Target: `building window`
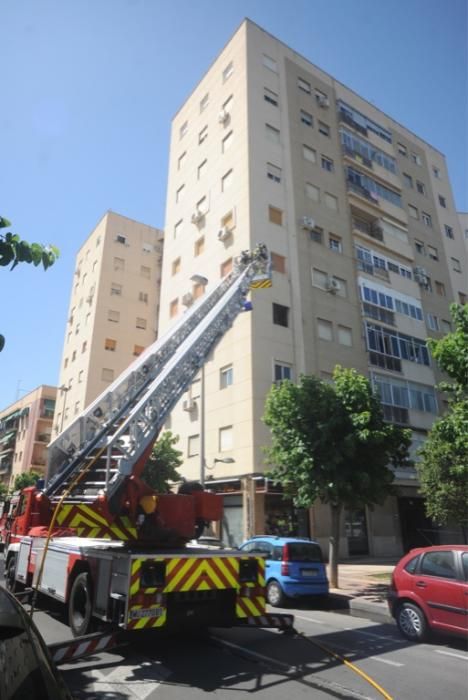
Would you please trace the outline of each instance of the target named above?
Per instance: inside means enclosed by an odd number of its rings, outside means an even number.
[[[310,236],[310,240],[321,244],[323,243],[323,235],[324,233],[322,228],[317,226],[313,229],[314,230],[309,231]]]
[[[204,284],[198,283],[193,284],[192,293],[194,299],[197,299],[203,295],[205,288]]]
[[[467,302],[468,297],[467,296],[465,293],[459,292],[458,291],[459,302],[460,304],[465,305]]]
[[[321,168],[329,172],[333,172],[334,170],[334,165],[333,160],[327,157],[322,155],[321,158]]]
[[[198,180],[200,180],[207,171],[207,159],[205,159],[198,167],[197,172]]]
[[[233,73],[233,62],[231,61],[222,72],[222,79],[223,83],[225,83]]]
[[[207,107],[209,103],[209,93],[208,93],[204,95],[200,102],[200,113],[202,113]]]
[[[140,291],[139,294],[139,301],[146,303],[148,303],[148,293]]]
[[[188,130],[188,121],[185,121],[181,126],[179,130],[179,139],[181,139],[187,134]]]
[[[235,211],[231,210],[221,218],[221,227],[225,228],[229,231],[233,230],[235,226],[234,216],[234,212]]]
[[[446,198],[440,195],[438,195],[438,197],[439,203],[441,207],[446,208]]]
[[[304,159],[315,164],[317,159],[315,150],[304,144],[303,143],[302,150]]]
[[[181,264],[181,258],[179,257],[172,262],[171,269],[172,275],[178,274],[180,272]]]
[[[297,84],[299,89],[307,93],[307,94],[311,94],[311,86],[309,82],[299,77],[298,76]]]
[[[275,383],[279,383],[285,380],[292,380],[292,365],[281,362],[275,361],[274,364],[273,379]]]
[[[78,383],[82,383],[83,382],[84,370],[80,370],[78,376]]]
[[[127,241],[126,237],[124,235],[118,234],[117,234],[115,238],[115,240],[117,243],[125,245]]]
[[[328,285],[329,277],[328,273],[325,272],[314,267],[312,270],[312,285],[321,289],[326,289]]]
[[[124,270],[125,264],[125,260],[121,258],[115,257],[114,258],[114,269],[115,271],[120,270]]]
[[[113,381],[114,377],[114,370],[107,368],[103,368],[101,373],[101,377],[103,381],[109,382]]]
[[[333,330],[332,323],[328,320],[317,318],[317,329],[318,337],[323,340],[328,341],[333,341]]]
[[[422,163],[421,158],[419,155],[413,152],[412,152],[410,157],[412,162],[417,165],[420,166],[421,166]]]
[[[232,144],[233,140],[233,131],[231,131],[223,138],[222,143],[222,152],[224,153],[229,149]]]
[[[300,112],[300,121],[304,124],[309,127],[313,127],[313,118],[311,114],[306,111],[301,109]]]
[[[200,438],[199,434],[188,436],[187,451],[187,456],[190,457],[196,456],[199,454],[200,444]]]
[[[418,240],[415,240],[414,243],[416,252],[422,255],[425,255],[425,247],[423,242]]]
[[[274,127],[268,124],[265,125],[266,132],[266,136],[269,141],[273,143],[278,144],[280,143],[280,131]]]
[[[450,322],[446,320],[442,319],[441,322],[441,329],[444,334],[447,334],[451,332],[452,331],[452,327]]]
[[[277,62],[266,54],[263,54],[262,59],[262,61],[263,65],[275,73],[277,73],[278,69]]]
[[[222,177],[221,182],[221,191],[224,192],[232,185],[233,177],[233,170],[231,169]]]
[[[169,314],[171,318],[175,317],[177,315],[178,311],[178,306],[179,304],[178,297],[170,302],[169,309]]]
[[[273,252],[271,252],[271,257],[272,269],[274,272],[283,273],[283,275],[286,271],[286,258],[283,256]]]
[[[203,236],[196,241],[195,240],[194,247],[194,255],[197,256],[204,252],[205,242],[205,240]]]
[[[273,303],[272,307],[273,311],[273,324],[278,325],[284,327],[289,327],[289,308],[280,304]]]
[[[451,226],[445,225],[444,228],[445,232],[445,236],[450,239],[454,239],[454,234],[453,229]]]
[[[281,168],[277,166],[270,163],[267,163],[267,178],[277,183],[281,183],[281,172],[282,174]]]
[[[198,140],[199,145],[200,145],[207,139],[208,135],[208,125],[207,125],[203,127],[199,133]]]
[[[224,389],[233,384],[233,368],[232,364],[224,367],[220,369],[220,389]]]
[[[439,331],[439,324],[437,316],[433,314],[428,312],[426,315],[427,323],[428,328],[433,331]]]
[[[325,193],[324,198],[324,202],[326,206],[330,209],[334,211],[338,211],[338,201],[337,197],[328,193]]]
[[[350,347],[353,345],[352,338],[352,329],[344,326],[338,325],[337,331],[338,339],[339,344]]]
[[[318,123],[318,129],[319,133],[325,136],[329,137],[330,135],[330,127],[326,124],[320,121]]]
[[[270,205],[268,209],[268,217],[270,222],[275,224],[281,226],[283,222],[283,214],[282,210],[279,209]]]
[[[106,338],[105,341],[105,350],[114,351],[116,350],[117,343],[116,340],[108,338]]]
[[[452,265],[452,269],[460,274],[462,271],[460,260],[453,257],[451,259]]]
[[[276,107],[277,107],[279,103],[279,99],[278,94],[268,88],[264,87],[264,100],[270,104]]]
[[[320,192],[319,188],[311,183],[306,182],[305,186],[305,190],[306,196],[310,199],[315,202],[319,202],[320,200]]]
[[[233,263],[233,262],[232,258],[229,258],[221,264],[220,269],[220,275],[222,279],[232,271]]]
[[[141,329],[146,329],[147,327],[147,320],[143,318],[137,317],[136,320],[136,328]]]
[[[439,260],[438,252],[437,248],[434,247],[430,245],[427,246],[427,251],[428,257],[435,261]]]
[[[338,253],[342,253],[342,239],[336,235],[330,234],[329,237],[329,249],[333,251]]]
[[[139,345],[134,345],[133,351],[133,355],[135,356],[139,356],[144,351],[144,347]]]
[[[83,341],[81,351],[82,353],[86,352],[87,346],[87,341]]]
[[[419,215],[418,210],[417,208],[410,204],[408,204],[408,212],[410,217],[417,220],[419,219]]]
[[[182,185],[177,189],[176,194],[176,203],[178,203],[182,200],[183,196],[185,193],[185,187],[186,186]]]
[[[436,179],[441,179],[441,173],[439,168],[435,166],[432,166],[432,168],[433,174]]]
[[[424,183],[421,182],[416,180],[416,188],[419,194],[426,195],[426,189]]]
[[[184,152],[179,156],[178,161],[178,170],[180,171],[182,168],[185,162],[186,154],[186,152]]]
[[[435,290],[437,294],[441,296],[445,296],[446,295],[445,286],[442,282],[434,280],[435,288]]]
[[[121,295],[122,293],[122,285],[115,283],[111,283],[111,295]]]
[[[64,368],[66,369],[68,366],[68,358],[65,358],[64,363]]]
[[[430,215],[425,212],[421,212],[421,218],[424,224],[428,227],[432,227],[432,219]]]
[[[406,146],[400,143],[397,143],[397,149],[399,154],[403,156],[407,157],[408,153],[407,148]]]
[[[140,275],[145,278],[148,279],[150,279],[151,275],[151,268],[150,268],[146,266],[141,266],[140,269]]]
[[[233,446],[233,426],[226,426],[219,429],[219,451],[222,452],[232,450]]]
[[[413,188],[413,180],[411,176],[405,173],[402,174],[405,186],[409,188]]]

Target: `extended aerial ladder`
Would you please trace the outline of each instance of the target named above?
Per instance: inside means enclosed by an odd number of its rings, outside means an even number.
[[[43,496],[50,501],[52,507],[60,503],[58,523],[61,527],[76,527],[82,536],[96,535],[99,518],[103,525],[98,535],[127,539],[136,536],[132,523],[135,517],[138,499],[145,490],[139,479],[157,436],[171,411],[191,383],[211,351],[246,305],[246,297],[251,287],[271,285],[269,256],[265,246],[261,244],[252,252],[243,252],[236,261],[232,272],[193,304],[167,334],[148,348],[91,404],[49,445],[47,480]],[[114,535],[106,529],[104,521],[114,523]],[[203,511],[195,515],[203,520]]]

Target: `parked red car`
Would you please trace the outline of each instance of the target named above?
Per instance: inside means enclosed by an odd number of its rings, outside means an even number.
[[[430,631],[436,631],[464,636],[468,634],[468,545],[444,545],[413,549],[400,560],[394,569],[388,597],[390,611],[397,623],[400,632],[409,640],[417,642],[426,639]]]

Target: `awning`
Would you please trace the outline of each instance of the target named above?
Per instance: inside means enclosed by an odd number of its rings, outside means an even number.
[[[7,433],[1,438],[0,439],[0,445],[8,442],[16,433],[16,431],[11,431]]]

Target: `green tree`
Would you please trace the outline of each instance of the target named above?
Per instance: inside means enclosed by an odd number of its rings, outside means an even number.
[[[0,482],[0,502],[4,501],[7,498],[9,491],[8,487],[2,482]]]
[[[154,446],[151,454],[143,470],[142,479],[158,493],[166,493],[170,492],[169,481],[180,481],[180,475],[176,470],[183,464],[183,453],[175,448],[180,437],[173,435],[171,431],[165,431],[157,441]]]
[[[270,472],[271,479],[282,485],[286,494],[291,496],[296,507],[310,508],[317,499],[329,505],[331,516],[331,533],[329,541],[330,582],[333,587],[338,586],[339,535],[341,514],[344,507],[355,508],[383,502],[392,491],[393,471],[389,467],[408,464],[408,450],[411,440],[411,432],[385,422],[378,398],[374,395],[368,379],[354,370],[335,367],[333,384],[322,381],[315,377],[302,376],[297,385],[287,381],[271,388],[266,400],[264,421],[271,430],[272,444],[266,451],[272,468]]]
[[[33,471],[29,472],[26,472],[19,474],[15,477],[13,490],[18,491],[24,488],[35,485],[41,476],[39,473]]]
[[[440,383],[439,388],[447,392],[449,403],[447,413],[434,423],[426,441],[420,452],[421,460],[417,465],[422,493],[425,497],[427,515],[442,525],[458,523],[462,529],[466,543],[468,532],[468,509],[467,505],[468,485],[468,305],[452,304],[450,308],[455,330],[439,340],[431,339],[427,342],[433,356],[452,381]]]
[[[58,249],[51,245],[45,246],[38,243],[29,243],[10,231],[0,234],[0,265],[5,267],[11,264],[10,270],[13,270],[18,264],[23,263],[33,264],[35,266],[42,265],[45,271],[55,262],[59,255]],[[11,223],[5,218],[0,215],[0,229],[10,228]],[[0,351],[3,349],[5,342],[4,336],[0,334]]]

